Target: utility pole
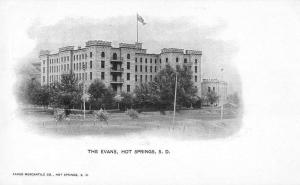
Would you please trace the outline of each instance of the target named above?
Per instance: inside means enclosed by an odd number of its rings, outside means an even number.
[[[175,124],[176,109],[176,103],[177,89],[177,72],[175,72],[175,88],[174,99],[174,103],[173,118],[173,128]]]
[[[221,94],[225,94],[221,91],[223,90],[221,88],[220,95],[221,99],[222,97],[221,102],[221,120],[223,120],[223,98],[224,98]],[[219,87],[220,86],[223,80],[223,70],[225,69],[221,68],[221,79],[219,83]],[[222,88],[222,86],[220,87]]]
[[[85,97],[86,99],[85,94],[85,77],[86,77],[85,73],[86,67],[84,63],[83,64],[83,71],[84,69],[83,78],[83,97],[82,95],[83,99],[84,115],[84,121],[86,116],[85,115]]]

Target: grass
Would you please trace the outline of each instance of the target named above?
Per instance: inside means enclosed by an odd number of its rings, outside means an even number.
[[[95,116],[91,114],[87,114],[85,120],[83,120],[83,115],[78,114],[74,115],[70,115],[68,119],[60,122],[56,122],[53,115],[47,114],[49,113],[39,111],[21,112],[22,115],[29,127],[41,134],[52,134],[64,136],[79,136],[86,135],[109,136],[116,136],[141,133],[155,135],[178,137],[214,138],[225,137],[233,134],[240,129],[241,120],[237,110],[230,109],[232,110],[224,109],[224,119],[220,121],[220,110],[215,108],[205,108],[207,109],[191,110],[186,110],[176,113],[175,123],[172,122],[173,112],[168,112],[164,115],[162,115],[158,112],[146,112],[138,114],[138,119],[132,119],[125,113],[113,113],[109,114],[108,124],[96,120]]]

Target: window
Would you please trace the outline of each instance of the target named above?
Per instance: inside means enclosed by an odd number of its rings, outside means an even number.
[[[130,73],[127,73],[127,79],[129,82],[130,78]]]
[[[152,75],[150,75],[150,80],[152,83]]]
[[[66,65],[64,63],[64,71],[66,71]]]
[[[67,64],[67,70],[69,70],[69,64]]]
[[[117,60],[117,54],[115,53],[113,53],[113,60]]]
[[[145,63],[147,63],[147,57],[145,60]]]
[[[184,59],[184,63],[187,63],[187,59],[185,57]]]
[[[92,80],[92,72],[90,72],[90,80]]]
[[[105,57],[105,53],[103,51],[101,54],[102,59],[103,58]]]
[[[166,63],[168,63],[168,58],[166,58]]]
[[[127,85],[127,92],[130,92],[130,85]]]
[[[150,60],[150,63],[152,63],[152,57]]]
[[[81,70],[81,63],[79,63],[79,70]]]
[[[135,62],[137,62],[137,58],[135,58]]]
[[[127,62],[127,68],[129,71],[130,67],[130,62]]]
[[[145,66],[145,72],[147,72],[147,66]]]
[[[140,65],[140,72],[142,72],[142,65]]]
[[[150,66],[150,71],[152,74],[152,66]]]
[[[75,70],[75,66],[76,66],[74,62],[74,65],[73,70]]]
[[[90,69],[92,69],[92,61],[90,61]]]
[[[76,60],[78,60],[78,55],[76,55]]]
[[[142,63],[142,60],[144,59],[140,58],[140,63]]]
[[[155,65],[157,63],[157,59],[155,59]]]
[[[45,60],[43,60],[43,64],[45,65]]]
[[[178,56],[176,59],[177,64],[179,61]]]
[[[67,56],[67,61],[69,61],[69,56]]]
[[[137,75],[135,75],[135,80],[137,83]]]
[[[127,59],[130,59],[130,54],[127,54]]]
[[[81,60],[81,55],[79,55],[79,60]]]
[[[101,68],[105,68],[105,61],[101,61]]]
[[[84,59],[84,54],[82,54],[82,59]]]
[[[197,82],[197,76],[195,76],[195,82]]]
[[[43,82],[45,82],[45,76],[43,76]]]
[[[101,72],[101,80],[104,80],[105,78],[105,73],[103,72]]]
[[[195,73],[197,73],[197,66],[195,66]]]
[[[140,75],[140,81],[142,84],[142,75]]]
[[[195,59],[195,64],[197,64],[197,59]]]
[[[79,80],[81,80],[81,73],[79,73]]]
[[[137,72],[137,65],[135,65],[135,72]]]
[[[91,59],[93,55],[91,51],[90,53],[90,57]]]
[[[85,54],[85,59],[87,59],[87,54]]]
[[[78,70],[78,63],[76,63],[76,70]]]
[[[160,65],[161,63],[161,58],[160,60]]]
[[[213,87],[213,91],[215,91],[215,87]]]
[[[145,75],[145,80],[147,83],[147,75]]]
[[[210,86],[209,88],[208,86],[208,92],[212,91],[211,90]]]
[[[155,72],[157,72],[157,66],[155,66]]]
[[[43,67],[43,73],[45,73],[45,67]]]

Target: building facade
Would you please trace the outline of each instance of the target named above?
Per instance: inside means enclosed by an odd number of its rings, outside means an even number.
[[[152,81],[157,73],[167,65],[169,65],[175,68],[178,65],[189,67],[193,73],[193,81],[198,90],[198,96],[201,96],[201,62],[202,52],[194,50],[186,50],[174,48],[163,48],[159,54],[148,54],[145,49],[142,48],[142,43],[129,44],[125,43],[120,43],[118,48],[112,47],[111,42],[96,40],[86,42],[86,46],[83,48],[79,47],[75,50],[74,46],[60,47],[58,53],[51,54],[47,49],[40,52],[39,57],[41,65],[41,85],[48,85],[55,82],[59,82],[62,74],[69,73],[73,73],[80,83],[82,80],[87,87],[95,79],[101,79],[107,87],[111,86],[118,94],[122,92],[133,92],[134,88],[141,83]]]
[[[201,97],[207,97],[207,94],[211,92],[215,92],[218,97],[219,97],[217,103],[216,101],[215,105],[218,105],[226,103],[227,97],[227,84],[225,81],[221,81],[217,79],[204,79],[202,80],[201,89]],[[207,103],[209,102],[205,102],[203,103]]]

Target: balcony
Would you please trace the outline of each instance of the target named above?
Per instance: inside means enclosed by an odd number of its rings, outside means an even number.
[[[116,73],[120,73],[124,72],[124,68],[118,68],[120,69],[112,68],[111,67],[110,72],[114,73],[112,72]]]
[[[124,83],[124,79],[113,80],[113,79],[109,82],[112,84],[120,84]]]
[[[182,65],[188,66],[192,66],[194,64],[191,62],[187,62],[189,63],[185,63]]]
[[[111,57],[110,60],[112,62],[122,62],[123,61],[123,57],[116,57],[118,58]]]

